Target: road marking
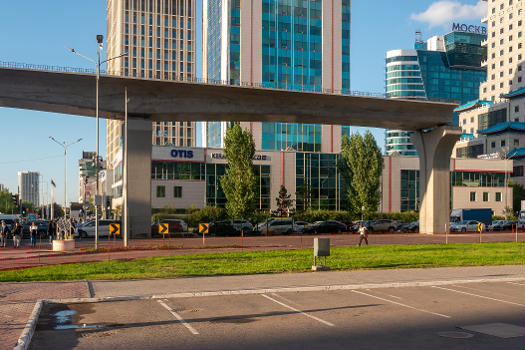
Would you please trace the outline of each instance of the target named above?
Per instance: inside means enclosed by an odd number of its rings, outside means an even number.
[[[199,332],[197,331],[190,325],[177,313],[163,301],[161,300],[157,300],[159,303],[161,305],[166,309],[186,327],[191,333],[195,335],[199,335]]]
[[[505,282],[507,283],[520,286],[525,286],[525,284],[513,282]]]
[[[504,303],[521,306],[525,306],[525,304],[516,303],[505,300],[498,299],[485,296],[456,290],[455,289],[433,286],[433,288],[436,288],[444,290],[452,291],[458,293],[474,296],[481,298],[497,301]]]
[[[264,297],[274,302],[291,310],[295,311],[304,315],[305,316],[315,320],[328,326],[334,327],[335,325],[329,322],[304,312],[293,307],[283,303],[265,294],[260,294]]]
[[[486,293],[494,295],[498,295],[502,297],[506,297],[511,298],[513,297],[509,295],[504,293],[494,291],[486,290],[482,289],[484,288],[473,288],[460,285],[452,285],[452,287],[461,288],[476,291],[482,292],[483,291]]]
[[[364,295],[371,297],[388,302],[405,307],[416,310],[422,312],[427,313],[446,318],[451,318],[451,316],[446,315],[429,311],[424,309],[417,308],[409,305],[398,302],[383,298],[370,294],[355,290],[352,290],[352,292]]]
[[[400,300],[404,299],[403,298],[393,295],[388,294],[383,292],[380,292],[376,290],[376,293],[382,294],[396,299]],[[371,289],[365,289],[370,292],[371,292]]]

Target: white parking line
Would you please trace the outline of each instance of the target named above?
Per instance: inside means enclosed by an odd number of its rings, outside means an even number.
[[[260,294],[264,297],[274,302],[291,310],[295,311],[304,315],[305,316],[331,327],[335,326],[335,325],[327,321],[321,319],[317,317],[304,312],[293,307],[285,304],[267,295],[263,294]]]
[[[385,301],[398,305],[412,309],[422,312],[427,313],[446,318],[451,318],[451,316],[446,315],[429,311],[424,309],[417,308],[406,304],[401,303],[387,299],[383,298],[370,294],[355,290],[352,290],[352,292],[359,294],[365,295],[371,297],[381,300]]]
[[[158,300],[159,304],[163,306],[166,309],[186,327],[191,333],[195,335],[199,335],[199,332],[197,331],[190,325],[177,313],[163,301],[162,300]]]
[[[385,295],[389,297],[396,298],[394,299],[402,300],[403,298],[393,295],[392,295],[376,290],[375,292],[380,294]],[[365,289],[369,292],[371,292],[371,289]]]
[[[520,286],[525,286],[525,284],[521,283],[511,282],[505,282],[507,283]]]
[[[481,298],[497,301],[504,303],[521,306],[525,306],[524,304],[516,303],[505,300],[498,299],[485,296],[456,290],[455,289],[433,286],[433,288],[436,288],[444,290],[452,291],[458,293],[474,296]]]

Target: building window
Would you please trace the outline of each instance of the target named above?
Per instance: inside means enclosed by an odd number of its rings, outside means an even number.
[[[495,195],[495,201],[497,202],[501,202],[502,198],[502,196],[501,192],[496,192]]]
[[[182,187],[180,186],[174,186],[174,198],[182,198]]]
[[[489,193],[487,192],[483,192],[483,202],[488,202],[489,200]]]
[[[470,192],[470,202],[475,202],[476,200],[476,192]]]
[[[165,198],[165,186],[157,186],[156,188],[156,192],[157,198]]]

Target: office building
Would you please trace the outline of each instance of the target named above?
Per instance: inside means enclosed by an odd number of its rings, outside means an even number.
[[[512,207],[513,199],[513,188],[505,185],[512,173],[513,160],[459,159],[450,159],[451,184],[451,209],[474,208],[491,208],[495,215],[504,215],[505,207]],[[381,184],[381,197],[380,212],[388,212],[419,211],[420,200],[419,161],[418,157],[385,156]]]
[[[196,46],[196,0],[107,0],[107,55],[108,59],[128,52],[128,56],[108,62],[107,73],[146,79],[175,80],[183,81],[195,79]],[[152,145],[168,145],[190,147],[196,145],[196,126],[194,122],[153,122]],[[116,177],[111,180],[112,194],[117,198],[121,197],[122,189],[121,170],[112,168],[121,165],[123,125],[121,121],[107,120],[106,141],[107,163],[111,168],[111,173]]]
[[[525,140],[525,75],[525,1],[521,0],[512,1],[506,0],[489,0],[488,5],[488,13],[481,21],[487,25],[488,37],[482,44],[487,48],[487,58],[481,63],[487,70],[487,79],[480,85],[479,100],[473,100],[461,106],[456,110],[460,113],[460,125],[465,133],[472,135],[456,145],[455,152],[458,157],[507,157],[514,149],[523,147]]]
[[[203,76],[210,83],[222,83],[236,85],[333,93],[346,93],[350,91],[350,0],[323,1],[319,0],[309,0],[284,3],[273,0],[258,0],[250,2],[213,0],[204,0],[203,5]],[[261,141],[257,149],[268,151],[292,150],[314,152],[323,152],[321,139],[333,134],[333,127],[309,124],[263,122],[265,123],[249,123],[246,127],[251,130],[259,129],[261,133]],[[224,122],[203,122],[202,147],[223,147],[223,139],[228,124]]]
[[[24,171],[18,171],[18,185],[20,197],[21,201],[29,202],[36,206],[40,206],[40,198],[39,194],[40,189],[39,185],[40,175],[38,172]]]
[[[481,67],[481,62],[486,58],[486,49],[480,44],[486,39],[486,35],[476,32],[469,32],[461,31],[463,26],[454,24],[451,33],[441,36],[434,36],[423,43],[418,32],[414,49],[394,50],[388,51],[386,55],[386,97],[393,98],[429,100],[452,102],[462,104],[478,98],[479,84],[486,79],[485,69]],[[385,146],[387,155],[397,155],[413,156],[417,155],[415,147],[410,141],[411,131],[395,130],[386,130]],[[452,122],[457,125],[457,119]]]

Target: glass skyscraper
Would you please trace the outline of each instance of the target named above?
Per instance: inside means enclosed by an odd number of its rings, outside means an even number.
[[[245,2],[240,1],[204,0],[203,5],[203,57],[203,75],[209,83],[223,83],[236,85],[318,92],[341,93],[350,92],[350,0],[323,1],[319,0],[252,0]],[[263,122],[261,150],[292,150],[317,152],[321,151],[321,125],[290,123],[279,123]],[[208,123],[203,128],[203,145],[217,147],[223,142],[216,137],[224,135],[225,128],[217,123]]]
[[[486,78],[486,70],[481,67],[481,63],[486,57],[486,48],[480,44],[486,39],[486,35],[454,31],[443,36],[434,36],[425,43],[416,40],[415,50],[393,50],[386,53],[386,96],[390,98],[433,100],[452,102],[460,104],[477,99],[479,95],[479,86]],[[411,131],[393,130],[387,130],[385,144],[387,156],[396,154],[410,156],[418,155],[410,140]],[[457,115],[453,117],[453,124],[458,125]]]

